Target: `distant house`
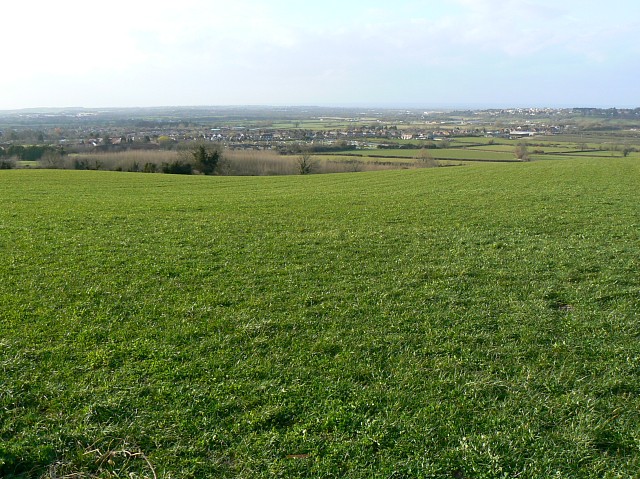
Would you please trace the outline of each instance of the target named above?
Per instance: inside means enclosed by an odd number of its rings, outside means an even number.
[[[415,135],[407,133],[403,133],[401,137],[402,140],[411,140],[415,137],[413,136]]]
[[[519,139],[524,138],[531,137],[535,136],[536,132],[530,131],[511,130],[509,134],[510,138],[513,139]]]

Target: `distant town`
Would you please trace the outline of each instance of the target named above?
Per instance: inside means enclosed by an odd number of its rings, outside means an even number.
[[[457,137],[488,137],[516,139],[596,130],[603,127],[598,122],[607,122],[606,130],[619,128],[637,132],[640,120],[640,109],[623,109],[573,108],[569,109],[533,108],[436,111],[389,109],[359,109],[308,107],[200,107],[190,108],[21,110],[0,112],[0,149],[22,144],[55,145],[78,152],[131,149],[169,149],[182,142],[203,141],[217,142],[230,149],[282,149],[293,143],[360,148],[382,147],[380,141],[388,140],[390,148],[399,140],[445,141]]]

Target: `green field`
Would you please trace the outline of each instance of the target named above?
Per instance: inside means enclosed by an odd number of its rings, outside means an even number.
[[[507,160],[516,161],[512,148],[508,151],[485,151],[473,149],[452,148],[424,150],[422,149],[371,149],[353,150],[331,153],[334,155],[340,155],[344,156],[351,155],[356,155],[365,159],[374,159],[385,158],[405,160],[419,158],[426,150],[435,159],[479,160],[486,161],[503,161]]]
[[[468,162],[502,162],[517,161],[514,152],[519,140],[501,140],[500,144],[493,144],[477,145],[462,147],[458,145],[454,147],[444,148],[435,148],[427,150],[431,157],[437,160],[457,160],[463,163]],[[535,142],[529,142],[528,149],[531,160],[560,160],[586,158],[595,159],[606,159],[623,156],[622,151],[614,152],[596,149],[581,152],[575,144],[564,144],[539,142],[536,138]],[[426,151],[420,148],[404,149],[380,149],[363,149],[334,152],[329,155],[347,158],[355,155],[362,161],[369,161],[406,162],[406,160],[418,158]],[[629,158],[640,158],[640,153],[634,151],[628,154]],[[455,140],[470,140],[470,138],[461,138]]]
[[[587,159],[294,177],[203,177],[86,171],[0,170],[0,477],[7,478],[152,478],[253,477],[446,478],[636,478],[640,467],[640,164],[636,158],[603,161]]]
[[[515,146],[518,142],[514,140],[509,143],[511,144],[490,145],[471,147],[470,149],[474,151],[481,151],[509,153],[513,156]],[[572,145],[567,145],[563,147],[555,146],[547,146],[543,143],[540,144],[543,146],[530,146],[528,147],[530,151],[537,150],[542,150],[546,153],[562,153],[575,150]]]

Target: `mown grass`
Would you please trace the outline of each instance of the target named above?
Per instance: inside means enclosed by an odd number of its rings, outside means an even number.
[[[0,477],[448,477],[465,478],[634,477],[640,469],[639,189],[640,166],[636,160],[612,159],[608,161],[574,160],[334,175],[260,178],[184,177],[103,172],[23,170],[0,172]]]

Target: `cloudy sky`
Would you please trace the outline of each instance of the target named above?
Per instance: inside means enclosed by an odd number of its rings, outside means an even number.
[[[82,106],[93,107],[220,105],[313,105],[451,107],[561,106],[640,107],[640,2],[636,0],[326,0],[231,0],[111,0],[105,3],[82,0],[23,0],[2,5],[0,92],[0,109]]]

